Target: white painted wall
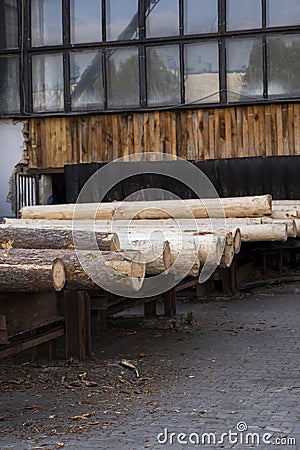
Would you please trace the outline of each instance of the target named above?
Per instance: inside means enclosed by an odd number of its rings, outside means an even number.
[[[11,120],[0,120],[0,217],[13,215],[10,204],[6,200],[9,190],[9,179],[14,167],[21,159],[22,155],[22,151],[21,149],[23,141],[22,129],[24,124],[20,123],[15,123]]]

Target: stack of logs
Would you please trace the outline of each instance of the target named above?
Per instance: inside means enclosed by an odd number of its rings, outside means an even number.
[[[151,276],[168,272],[187,276],[198,277],[201,269],[205,263],[217,267],[230,267],[235,254],[239,252],[242,242],[275,241],[283,241],[300,236],[300,201],[273,201],[270,195],[259,196],[196,200],[178,200],[101,203],[98,209],[94,204],[58,205],[24,207],[21,212],[21,219],[4,219],[4,224],[0,225],[0,292],[58,291],[63,289],[78,290],[96,290],[100,288],[88,277],[80,264],[81,258],[85,260],[85,266],[112,285],[128,286],[136,291],[141,288],[145,276]],[[106,266],[113,268],[115,276],[106,270]],[[101,252],[102,261],[99,261],[99,248]]]

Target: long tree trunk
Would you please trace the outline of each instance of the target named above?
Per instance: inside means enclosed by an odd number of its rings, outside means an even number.
[[[29,206],[22,208],[21,213],[21,218],[44,219],[99,219],[103,220],[110,219],[118,220],[145,219],[155,219],[162,218],[166,219],[170,217],[179,218],[187,218],[226,217],[252,217],[270,215],[272,211],[272,200],[270,195],[264,195],[260,196],[240,197],[213,199],[170,200],[150,201],[101,203],[98,208],[98,203],[89,203],[73,205],[74,204]]]
[[[270,241],[281,241],[283,242],[287,240],[287,224],[279,224],[269,223],[271,224],[251,225],[246,225],[240,227],[242,238],[242,242],[249,242]]]
[[[66,278],[65,270],[63,264],[55,261],[55,256],[47,251],[21,250],[0,250],[0,292],[43,292],[60,291],[65,286]]]
[[[105,287],[109,289],[128,288],[137,291],[141,288],[145,274],[145,264],[142,260],[140,252],[134,251],[128,252],[124,255],[116,252],[103,251],[100,258],[100,252],[96,251],[53,250],[39,249],[12,249],[10,250],[0,250],[0,290],[4,292],[19,291],[28,292],[49,291],[53,290],[53,279],[55,279],[55,290],[65,289],[80,290],[99,290]],[[101,280],[101,286],[97,285],[91,278]],[[65,276],[65,283],[61,284]],[[61,277],[57,272],[62,273]],[[55,270],[53,275],[53,266]]]
[[[31,248],[40,249],[74,249],[73,234],[71,229],[36,228],[34,229],[26,227],[17,227],[5,225],[0,225],[0,248],[4,249],[11,248],[22,248],[27,249]],[[119,241],[118,237],[115,233],[95,232],[96,243],[91,241],[91,233],[76,229],[74,232],[76,236],[76,242],[80,242],[80,249],[93,250],[97,244],[99,250],[110,251],[115,251],[119,246]]]

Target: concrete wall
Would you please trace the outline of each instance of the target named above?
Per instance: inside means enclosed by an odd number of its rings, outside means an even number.
[[[22,155],[22,151],[21,149],[23,141],[22,129],[24,124],[20,123],[15,123],[11,120],[0,120],[0,218],[4,216],[12,216],[13,214],[10,204],[6,200],[9,190],[9,179],[13,171],[14,167],[21,159]]]

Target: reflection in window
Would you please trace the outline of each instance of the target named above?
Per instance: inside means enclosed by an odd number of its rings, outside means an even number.
[[[63,65],[63,58],[61,54],[50,54],[46,55],[32,55],[32,85],[33,105],[33,109],[35,112],[46,111],[62,111],[64,107],[64,98]]]
[[[269,96],[284,97],[294,97],[300,95],[300,85],[299,81],[300,67],[300,36],[298,35],[284,36],[276,36],[267,38],[268,70],[268,92]]]
[[[71,0],[70,5],[70,13],[71,35],[71,43],[80,43],[102,41],[102,11],[101,0],[83,0]]]
[[[218,42],[213,42],[211,43],[191,44],[185,45],[185,87],[186,103],[200,103],[219,102],[219,84],[218,61]]]
[[[262,50],[262,38],[249,38],[239,39],[231,39],[226,41],[227,67],[227,79],[228,101],[242,101],[261,98],[263,94],[263,73]]]
[[[32,0],[31,5],[31,32],[32,46],[36,46],[57,45],[62,44],[62,0]]]
[[[108,107],[111,108],[139,106],[139,74],[138,51],[136,48],[120,48],[118,49],[107,49],[106,55],[107,61],[107,85]]]
[[[169,46],[151,47],[147,48],[147,90],[148,106],[160,105],[177,104],[181,103],[180,84],[180,74],[179,51],[179,47],[176,45],[171,45]]]
[[[95,109],[103,107],[103,86],[102,63],[102,52],[95,50],[96,51],[73,52],[70,55],[70,81],[72,109]]]
[[[262,28],[262,11],[261,0],[227,0],[226,13],[227,11],[227,30],[242,30],[247,29]]]
[[[161,0],[157,2],[150,2],[150,7],[146,11],[146,35],[148,38],[153,37],[174,36],[179,34],[179,0]]]
[[[107,41],[120,40],[128,40],[135,39],[139,37],[138,17],[138,0],[106,0],[106,37]]]
[[[218,31],[218,7],[217,0],[185,0],[184,5],[184,13],[185,21],[184,26],[185,34],[214,33]]]
[[[0,3],[0,48],[5,49],[18,48],[18,15],[17,0],[2,0]]]
[[[20,105],[19,82],[19,57],[0,57],[0,113],[15,113],[20,112]]]
[[[267,26],[273,27],[274,26],[287,26],[300,25],[300,4],[299,0],[266,0],[267,14]]]

